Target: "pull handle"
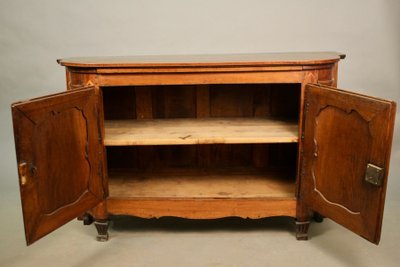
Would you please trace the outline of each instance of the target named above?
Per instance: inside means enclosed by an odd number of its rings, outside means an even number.
[[[25,186],[27,184],[28,180],[28,164],[25,162],[23,162],[18,164],[18,169],[20,181],[20,185],[23,186]]]

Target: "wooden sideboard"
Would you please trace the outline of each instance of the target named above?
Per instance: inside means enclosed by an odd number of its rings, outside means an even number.
[[[75,218],[83,219],[86,225],[94,219],[100,241],[108,240],[109,215],[131,215],[146,218],[169,216],[196,219],[208,219],[232,216],[252,219],[275,216],[287,216],[295,219],[297,239],[306,239],[310,219],[327,217],[374,243],[379,243],[381,230],[395,113],[395,102],[388,101],[337,89],[338,63],[345,56],[332,52],[241,54],[232,55],[150,56],[71,58],[57,61],[66,68],[67,91],[13,104],[12,110],[21,196],[27,244],[30,244]]]

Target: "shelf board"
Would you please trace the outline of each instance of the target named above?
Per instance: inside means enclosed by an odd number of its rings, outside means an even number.
[[[111,120],[105,121],[105,138],[104,142],[106,146],[147,145],[178,145],[201,144],[225,144],[264,143],[289,143],[298,142],[298,127],[297,122],[281,120],[262,118],[209,118],[207,119],[165,119],[143,120]]]
[[[286,173],[281,171],[262,171],[251,169],[238,170],[234,169],[203,170],[195,169],[172,169],[143,172],[135,170],[122,170],[109,170],[109,196],[112,198],[149,198],[153,199],[158,198],[208,199],[213,198],[217,199],[252,198],[295,198],[295,179]]]

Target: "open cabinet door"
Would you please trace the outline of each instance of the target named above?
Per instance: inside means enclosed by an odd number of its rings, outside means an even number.
[[[93,88],[86,88],[16,103],[12,105],[12,112],[21,197],[26,239],[28,245],[92,208],[104,199],[104,192],[102,182],[103,177],[102,164],[103,160],[101,132],[99,125],[100,119],[98,109],[99,97]]]
[[[379,244],[381,229],[393,130],[395,114],[395,103],[320,85],[308,85],[305,90],[305,115],[301,189],[301,196],[309,208],[338,223],[375,244]]]

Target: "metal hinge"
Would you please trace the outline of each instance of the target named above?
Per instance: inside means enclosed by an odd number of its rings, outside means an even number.
[[[373,164],[369,163],[367,165],[365,177],[365,181],[371,184],[378,186],[382,185],[383,178],[384,174],[384,169]]]

